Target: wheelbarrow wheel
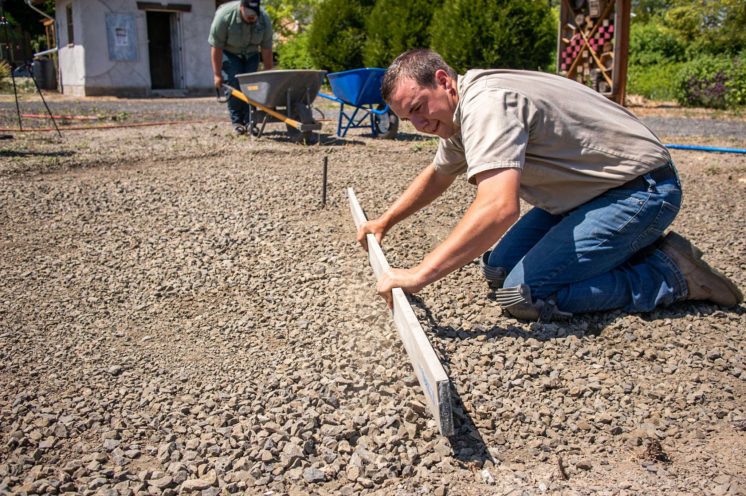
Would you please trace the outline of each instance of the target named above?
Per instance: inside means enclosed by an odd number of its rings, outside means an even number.
[[[389,109],[387,113],[379,115],[380,114],[374,114],[374,123],[378,137],[386,139],[391,139],[395,138],[398,132],[399,120],[395,113]],[[385,108],[384,103],[378,106],[377,111]]]
[[[288,134],[291,140],[295,142],[300,143],[307,145],[314,144],[316,141],[316,137],[313,131],[308,131],[302,132],[290,125],[286,124]]]
[[[313,144],[316,142],[317,137],[313,131],[301,131],[290,124],[286,124],[288,134],[291,140],[308,145]],[[301,102],[297,102],[294,106],[290,115],[291,118],[305,124],[311,124],[315,122],[310,108]]]

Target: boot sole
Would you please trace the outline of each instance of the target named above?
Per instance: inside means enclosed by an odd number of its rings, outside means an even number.
[[[743,295],[739,288],[725,275],[702,260],[703,253],[702,251],[676,232],[671,231],[665,237],[666,242],[683,254],[695,265],[705,268],[709,271],[718,276],[736,298],[737,302],[734,306],[743,302]]]

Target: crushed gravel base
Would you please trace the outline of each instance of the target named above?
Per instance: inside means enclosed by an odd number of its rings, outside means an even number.
[[[580,316],[567,323],[522,323],[500,314],[474,262],[413,297],[415,309],[454,385],[456,436],[442,439],[427,412],[415,377],[384,304],[374,293],[373,275],[358,245],[343,190],[352,185],[369,218],[381,213],[431,157],[436,143],[405,128],[399,141],[380,141],[358,134],[345,141],[332,139],[328,123],[321,147],[292,144],[279,126],[260,140],[233,137],[227,123],[69,133],[62,140],[30,132],[0,145],[0,494],[394,494],[744,494],[746,484],[745,305],[730,310],[699,302],[684,302],[640,316],[613,312]],[[685,188],[685,205],[674,227],[704,250],[708,261],[746,288],[746,164],[744,157],[673,151]],[[473,198],[475,189],[460,179],[441,199],[391,232],[382,245],[392,266],[412,265],[449,232]],[[326,209],[320,208],[322,157],[329,156],[329,197]]]

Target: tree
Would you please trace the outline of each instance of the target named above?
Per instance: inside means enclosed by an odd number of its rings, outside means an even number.
[[[428,30],[433,14],[442,1],[414,0],[378,0],[375,5],[366,23],[367,39],[364,44],[363,51],[363,59],[367,67],[387,67],[394,58],[408,49],[417,48],[426,48],[430,46],[430,38]]]
[[[2,53],[4,57],[11,58],[6,52],[6,38],[10,38],[13,44],[20,46],[20,51],[15,48],[14,53],[15,62],[19,62],[23,59],[30,59],[33,53],[47,48],[45,41],[45,30],[42,22],[44,18],[37,12],[28,7],[23,0],[0,0],[6,18],[9,24],[1,27],[0,38],[2,42]],[[54,0],[47,0],[35,7],[51,16],[54,16]],[[8,29],[7,36],[4,30],[6,26]]]
[[[746,23],[746,2],[742,0],[673,0],[673,6],[665,12],[664,20],[689,46],[689,50],[694,56],[704,51],[714,54],[720,54],[725,53],[734,55],[746,49],[746,32],[743,28]]]
[[[272,19],[274,31],[282,38],[292,37],[298,33],[304,31],[304,28],[310,25],[314,15],[321,3],[321,0],[264,0],[261,5],[265,9]]]
[[[324,0],[315,15],[309,32],[308,49],[315,66],[333,72],[362,67],[363,63],[362,49],[365,38],[365,20],[373,5],[373,0]]]
[[[632,0],[632,13],[636,22],[645,23],[654,18],[659,17],[665,13],[671,6],[674,0]]]
[[[538,69],[551,64],[552,52],[556,42],[556,27],[552,19],[551,12],[546,0],[453,0],[443,4],[434,14],[431,26],[432,45],[457,71],[462,72],[470,68],[497,68]]]

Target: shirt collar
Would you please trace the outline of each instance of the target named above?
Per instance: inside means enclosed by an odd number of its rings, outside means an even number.
[[[454,128],[460,131],[461,111],[461,104],[463,100],[462,95],[464,77],[460,75],[457,75],[457,92],[459,100],[455,109],[454,108],[453,120]]]

